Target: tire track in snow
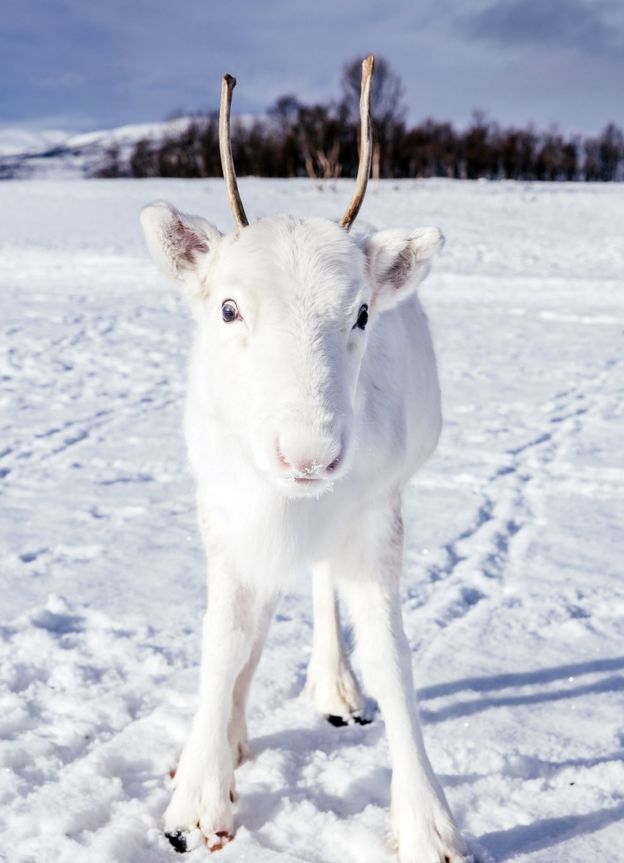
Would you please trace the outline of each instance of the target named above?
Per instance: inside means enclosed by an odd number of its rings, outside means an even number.
[[[584,418],[601,407],[607,382],[616,375],[621,362],[611,359],[600,374],[589,379],[585,378],[566,390],[558,392],[544,403],[538,414],[548,412],[545,424],[525,442],[502,451],[507,461],[486,478],[486,491],[477,508],[472,524],[443,546],[447,562],[428,568],[429,583],[407,591],[406,608],[412,610],[426,604],[433,615],[439,628],[446,628],[460,622],[482,602],[500,593],[507,567],[514,556],[520,539],[525,545],[534,517],[534,511],[527,494],[534,483],[535,468],[545,468],[557,459],[560,450],[570,439],[581,432]]]
[[[0,455],[0,461],[5,461],[0,471],[13,473],[19,468],[29,464],[42,462],[60,455],[70,448],[85,441],[94,431],[126,421],[133,414],[150,414],[165,410],[171,405],[180,401],[180,397],[172,395],[157,401],[147,394],[133,400],[121,398],[122,410],[112,407],[98,410],[94,412],[38,432],[33,432],[29,440],[21,445],[8,446]],[[67,432],[68,436],[59,441],[59,437]]]

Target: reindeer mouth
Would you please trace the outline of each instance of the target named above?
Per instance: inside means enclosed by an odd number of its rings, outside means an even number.
[[[302,489],[317,490],[326,489],[333,484],[325,478],[309,476],[298,476],[291,479],[291,483],[297,487]]]
[[[273,476],[273,482],[286,497],[294,499],[309,498],[319,498],[334,488],[334,480],[327,477],[321,476],[294,475]]]

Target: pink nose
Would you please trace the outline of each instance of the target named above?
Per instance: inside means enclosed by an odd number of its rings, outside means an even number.
[[[310,443],[306,446],[304,441],[287,441],[280,439],[276,443],[277,460],[284,472],[304,478],[318,478],[336,471],[342,460],[342,442],[333,443],[329,441]]]

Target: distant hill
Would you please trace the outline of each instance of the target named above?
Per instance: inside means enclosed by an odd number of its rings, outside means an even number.
[[[79,178],[93,175],[104,162],[108,151],[117,147],[121,159],[126,160],[137,141],[144,139],[157,141],[182,132],[190,122],[189,117],[169,121],[144,124],[132,124],[113,129],[74,134],[56,130],[37,132],[15,128],[0,129],[0,179],[49,178]]]

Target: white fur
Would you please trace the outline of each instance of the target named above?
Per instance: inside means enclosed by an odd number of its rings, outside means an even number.
[[[314,574],[315,635],[307,688],[321,712],[347,717],[362,710],[362,697],[342,645],[333,585],[338,588],[352,617],[366,682],[384,714],[393,766],[392,815],[401,863],[440,863],[462,859],[466,850],[426,755],[418,721],[409,649],[402,627],[398,590],[402,555],[401,493],[404,484],[435,449],[441,424],[437,371],[427,322],[415,292],[443,238],[437,229],[397,230],[354,236],[322,219],[266,218],[225,237],[201,218],[184,216],[165,203],[148,206],[141,215],[148,246],[159,269],[184,287],[198,325],[190,366],[185,426],[190,460],[196,478],[201,530],[208,562],[209,602],[205,620],[199,708],[177,772],[173,797],[165,816],[166,831],[191,831],[198,825],[210,847],[233,833],[234,768],[247,753],[244,703],[277,599],[293,573],[312,567]],[[227,298],[236,302],[242,318],[228,324],[222,320],[221,305]],[[368,303],[370,319],[366,330],[354,327],[361,306]]]

